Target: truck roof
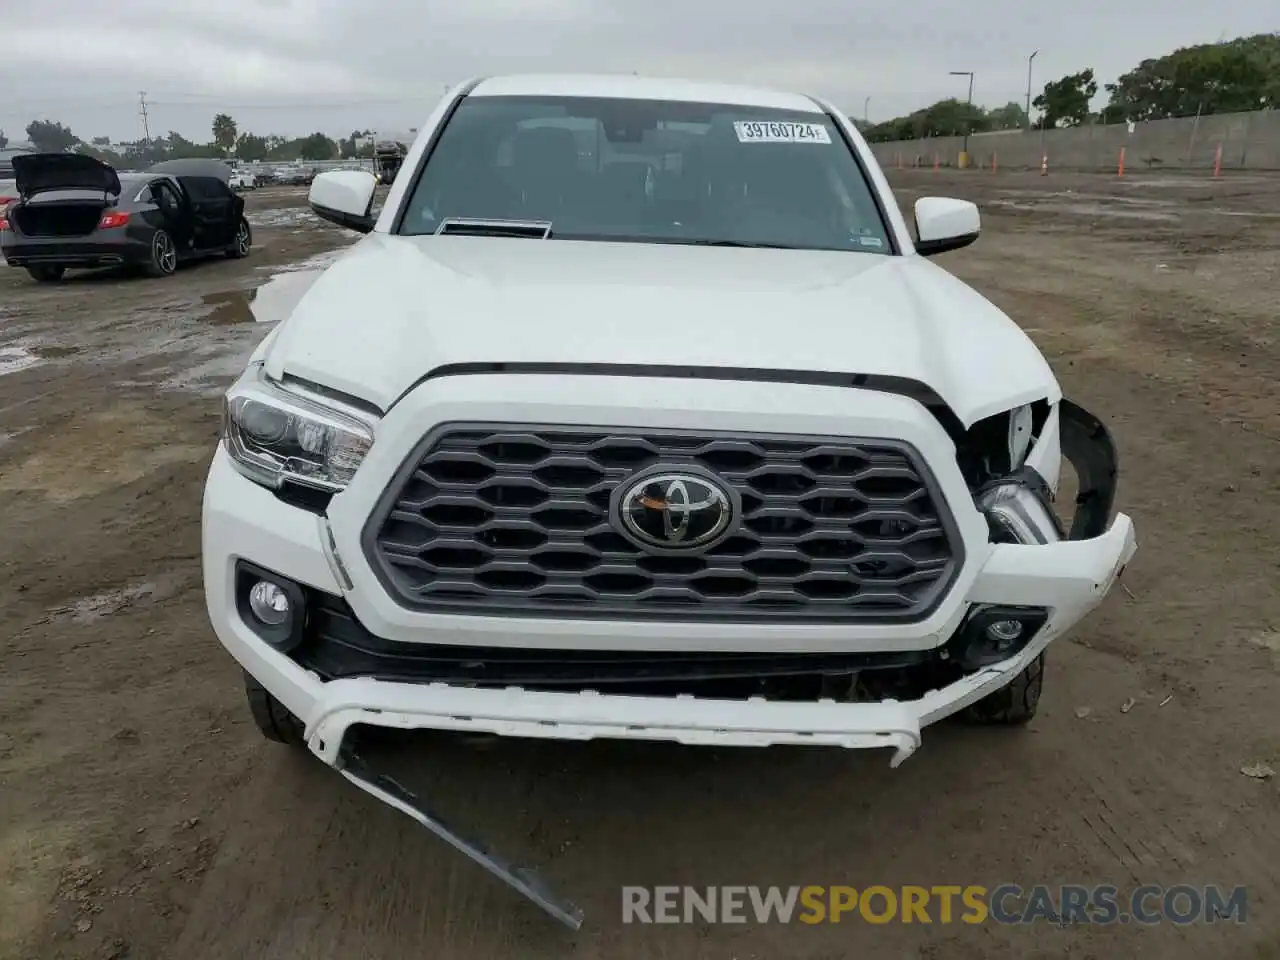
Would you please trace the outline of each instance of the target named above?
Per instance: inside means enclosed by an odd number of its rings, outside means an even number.
[[[751,87],[700,81],[620,75],[525,74],[493,77],[482,80],[471,92],[471,96],[561,96],[657,100],[727,104],[817,113],[824,112],[814,100],[804,95]]]

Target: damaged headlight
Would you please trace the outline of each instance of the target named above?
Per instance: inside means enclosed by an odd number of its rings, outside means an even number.
[[[999,481],[979,493],[976,499],[977,506],[986,516],[993,541],[999,543],[1044,544],[1061,540],[1065,538],[1056,514],[1052,508],[1047,487],[1042,479],[1028,468],[1020,477]]]
[[[224,404],[223,442],[239,470],[251,479],[275,489],[288,481],[328,491],[341,490],[349,483],[373,443],[373,425],[354,416],[268,382],[259,366],[233,387]]]

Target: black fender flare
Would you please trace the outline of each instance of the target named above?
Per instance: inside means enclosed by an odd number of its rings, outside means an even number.
[[[1078,482],[1075,513],[1067,539],[1078,540],[1094,538],[1106,532],[1112,516],[1118,477],[1118,455],[1112,436],[1100,419],[1064,396],[1059,405],[1059,423],[1062,453],[1076,471]]]

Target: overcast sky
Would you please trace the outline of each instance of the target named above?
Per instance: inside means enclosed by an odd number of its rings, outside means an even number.
[[[948,70],[974,70],[976,102],[991,106],[1025,98],[1027,57],[1036,48],[1034,92],[1046,81],[1092,65],[1102,85],[1147,57],[1159,56],[1179,46],[1278,29],[1276,0],[1169,3],[1165,0],[1075,0],[1067,5],[1031,0],[930,0],[866,4],[853,0],[213,0],[46,0],[36,3],[0,2],[0,127],[15,141],[33,118],[60,120],[81,137],[140,138],[139,91],[146,90],[152,136],[174,130],[191,139],[208,140],[212,116],[220,110],[232,114],[242,131],[299,135],[318,130],[341,136],[356,128],[400,130],[418,126],[446,86],[476,75],[513,72],[626,72],[708,78],[788,88],[829,96],[853,116],[861,116],[867,96],[871,121],[885,120],[950,95],[966,96],[968,83]]]

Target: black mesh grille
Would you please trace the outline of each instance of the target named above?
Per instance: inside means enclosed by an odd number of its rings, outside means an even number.
[[[368,558],[398,602],[414,608],[453,612],[681,619],[815,619],[831,621],[911,621],[929,614],[960,565],[962,544],[926,470],[907,446],[892,441],[526,426],[448,425],[435,431],[396,479],[366,532]],[[699,467],[715,474],[741,498],[742,519],[731,535],[699,552],[657,554],[638,547],[615,530],[609,508],[612,491],[642,469]]]

